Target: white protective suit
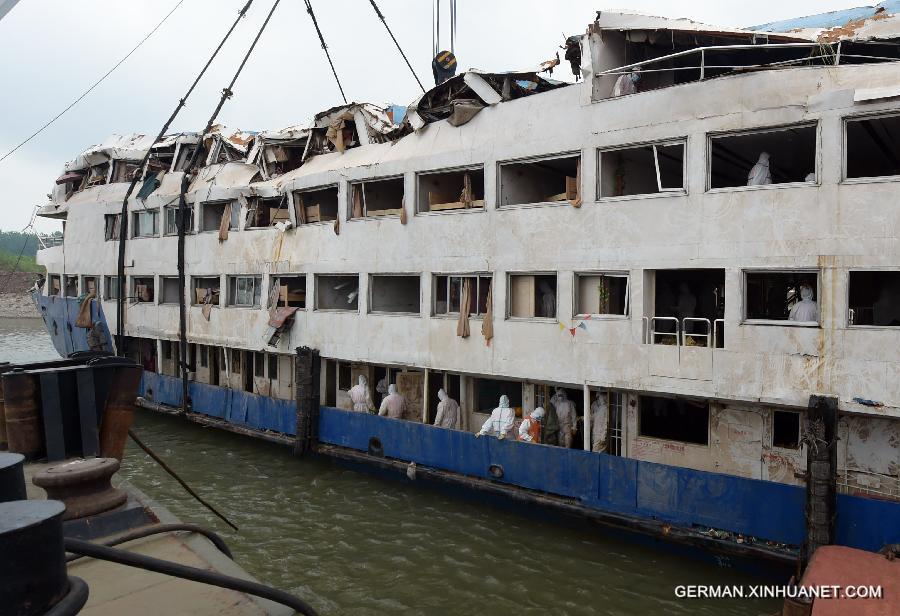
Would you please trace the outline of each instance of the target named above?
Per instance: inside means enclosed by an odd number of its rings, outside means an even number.
[[[623,74],[618,77],[614,85],[613,92],[613,97],[616,97],[633,94],[637,92],[636,84],[640,79],[640,75],[636,71],[631,73]]]
[[[769,161],[770,155],[766,152],[761,152],[757,162],[749,172],[747,186],[767,185],[772,183],[771,173],[769,166]]]
[[[403,419],[406,411],[406,400],[401,394],[397,393],[397,388],[395,384],[388,385],[388,395],[382,401],[378,414],[381,416],[387,416],[396,419]]]
[[[533,423],[540,423],[545,414],[544,408],[538,407],[520,424],[519,431],[519,440],[526,442],[533,442],[533,438],[530,432]]]
[[[559,440],[560,446],[567,448],[571,448],[575,432],[577,421],[577,411],[574,402],[569,400],[565,391],[558,389],[555,397],[556,399],[555,405],[559,424]]]
[[[591,406],[591,450],[595,452],[602,452],[606,450],[607,446],[607,437],[609,416],[609,412],[606,392],[600,392]]]
[[[809,285],[803,284],[800,287],[800,292],[801,300],[792,307],[789,316],[789,320],[803,322],[818,322],[818,309],[817,302],[813,299],[813,290]]]
[[[507,437],[513,426],[515,418],[515,410],[511,408],[508,396],[504,395],[500,397],[499,406],[492,411],[491,415],[476,435],[478,437],[487,434],[495,436],[499,439],[503,439]]]
[[[352,410],[360,412],[365,412],[374,411],[375,407],[370,395],[367,384],[367,380],[365,376],[360,375],[358,379],[358,384],[352,387],[349,391],[349,395],[353,405]]]
[[[452,429],[460,429],[460,408],[457,402],[451,398],[443,389],[440,389],[437,394],[440,401],[437,406],[436,416],[433,425],[440,427]]]

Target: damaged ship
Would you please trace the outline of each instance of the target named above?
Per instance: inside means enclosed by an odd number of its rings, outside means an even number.
[[[508,74],[466,70],[437,85],[407,107],[352,103],[318,113],[311,124],[257,133],[216,128],[205,134],[114,136],[68,163],[39,215],[64,221],[64,241],[38,251],[47,279],[34,295],[59,353],[115,348],[144,365],[141,405],[329,456],[491,493],[530,506],[548,506],[664,541],[702,547],[721,556],[788,563],[826,543],[873,550],[900,541],[900,215],[892,210],[900,177],[900,18],[892,4],[744,29],[719,28],[685,20],[604,11],[565,47],[576,83],[556,82],[545,73],[558,61]],[[475,436],[503,395],[514,410],[516,426],[539,407],[549,411],[567,397],[577,416],[567,436],[535,444]],[[460,420],[451,428],[434,425],[439,391],[459,403]],[[387,396],[389,384],[406,400],[400,419],[367,413]],[[183,270],[177,258],[181,185],[188,169]],[[372,403],[353,411],[352,389],[361,383]],[[139,188],[120,212],[130,181],[137,176]],[[123,244],[125,276],[120,275],[116,253]],[[188,170],[195,154],[206,164]]]

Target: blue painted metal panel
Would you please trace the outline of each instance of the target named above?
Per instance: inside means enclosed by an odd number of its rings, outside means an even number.
[[[864,6],[800,17],[748,27],[746,30],[768,32],[787,32],[795,29],[814,28],[831,28],[843,25],[852,20],[869,18],[873,16],[878,8],[884,8],[889,15],[900,11],[900,0],[887,0],[875,6]]]
[[[227,388],[204,384],[202,383],[193,382],[189,384],[189,392],[191,396],[194,410],[201,413],[214,417],[224,419],[226,411],[230,404],[231,390]]]
[[[872,498],[841,494],[837,498],[836,543],[875,551],[889,543],[900,543],[900,503]]]
[[[631,512],[637,510],[637,485],[638,461],[606,454],[598,454],[598,483],[597,498],[593,500],[597,505],[604,509],[616,512]]]
[[[33,293],[32,297],[38,308],[54,347],[62,357],[67,357],[73,352],[91,350],[87,337],[90,330],[75,326],[80,304],[77,298],[70,298],[55,296],[48,296],[38,293]],[[92,321],[99,326],[100,338],[103,346],[101,350],[112,352],[114,348],[103,310],[101,301],[91,299],[91,309]]]

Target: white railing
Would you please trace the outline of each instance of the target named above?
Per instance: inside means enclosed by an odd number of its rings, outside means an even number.
[[[723,348],[718,345],[718,334],[720,330],[724,332],[724,319],[717,319],[711,320],[707,318],[689,317],[680,320],[676,317],[656,316],[658,317],[642,317],[642,336],[644,344],[659,344],[671,346],[688,346],[704,348]],[[674,331],[660,331],[657,327],[657,323],[674,323]],[[695,327],[688,326],[695,323],[705,326],[705,331],[694,331]],[[687,344],[689,338],[693,341],[699,338],[705,342],[701,345],[693,344]],[[658,341],[658,337],[664,340],[673,339],[673,344]]]
[[[56,235],[38,234],[37,237],[41,249],[45,249],[61,245],[63,244],[63,239],[64,239],[62,235]]]

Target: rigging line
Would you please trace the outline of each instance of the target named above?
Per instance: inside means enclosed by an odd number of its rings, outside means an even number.
[[[308,12],[319,37],[321,44],[326,56],[336,81],[345,105],[348,102],[345,94],[335,69],[322,33],[319,27],[311,5],[311,0],[304,0]]]
[[[133,48],[110,69],[71,103],[59,113],[24,140],[0,158],[0,163],[33,139],[54,123],[97,87],[146,42],[168,19],[182,4],[185,0],[179,0],[176,4],[154,28]]]
[[[17,272],[19,264],[27,247],[29,238],[26,236],[19,254],[13,267],[5,276],[3,284],[0,289],[4,290],[7,288],[9,281],[16,272]],[[29,223],[22,229],[21,233],[26,234],[28,230],[33,228],[34,221],[39,207],[35,206]]]
[[[383,23],[401,55],[406,63],[424,94],[426,91],[419,78],[406,56],[396,38],[393,34],[384,17],[374,0],[370,0],[370,2],[377,15]]]
[[[154,144],[160,141],[177,115],[184,106],[187,100],[223,46],[254,1],[249,0],[239,12],[237,17],[185,94],[179,101],[176,107],[154,140]],[[118,261],[117,274],[120,290],[125,287],[125,247],[127,240],[128,224],[128,216],[127,207],[128,201],[139,179],[141,174],[136,174],[132,179],[123,201],[120,216],[120,229],[118,245]],[[124,294],[120,292],[117,301],[117,349],[122,353],[124,334]],[[148,149],[139,168],[143,169],[147,163],[152,149],[152,144]]]

